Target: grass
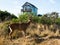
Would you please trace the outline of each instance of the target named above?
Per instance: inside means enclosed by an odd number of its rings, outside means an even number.
[[[0,23],[0,38],[1,40],[0,40],[0,45],[59,45],[60,43],[59,42],[60,41],[60,39],[57,38],[55,39],[53,38],[53,39],[49,39],[50,37],[53,37],[53,36],[55,37],[55,36],[59,36],[60,37],[60,34],[59,34],[59,28],[56,30],[56,32],[52,31],[48,28],[48,26],[46,25],[46,29],[44,29],[44,27],[45,25],[42,24],[34,24],[34,23],[31,23],[30,26],[27,28],[26,33],[27,34],[26,37],[23,36],[22,32],[18,31],[18,30],[16,30],[12,34],[11,36],[14,38],[15,37],[15,39],[10,39],[10,38],[8,38],[9,37],[9,35],[7,35],[8,33],[6,33],[7,32],[7,30],[5,30],[6,26],[9,24],[9,22],[5,22],[5,23]],[[38,44],[35,42],[36,41],[35,38],[37,39],[37,41],[40,40],[38,38],[47,39],[42,41],[44,41]],[[51,29],[52,27],[54,28],[52,24]],[[39,37],[37,38],[37,36]],[[5,36],[7,36],[5,37]],[[30,36],[28,37],[28,36]],[[5,33],[6,33],[6,34]],[[6,37],[7,37],[7,38]],[[27,37],[27,38],[26,38]],[[59,43],[59,44],[58,43]]]

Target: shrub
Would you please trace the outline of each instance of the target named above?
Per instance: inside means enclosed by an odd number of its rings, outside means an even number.
[[[6,11],[1,11],[0,9],[0,20],[2,21],[6,21],[10,20],[14,18],[17,18],[15,15],[10,13]]]
[[[38,16],[34,15],[33,14],[32,21],[36,23],[40,23],[40,18]]]
[[[56,24],[60,25],[60,18],[57,18],[55,21]]]
[[[41,21],[39,21],[43,24],[48,24],[49,25],[53,23],[51,19],[47,17],[43,16],[42,18],[41,16]]]
[[[23,14],[19,16],[19,20],[21,23],[25,23],[28,22],[29,18],[29,15],[26,13]]]
[[[13,18],[12,21],[14,23],[18,23],[19,21],[19,19],[17,19]]]

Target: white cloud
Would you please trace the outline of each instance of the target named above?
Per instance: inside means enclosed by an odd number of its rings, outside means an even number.
[[[57,2],[54,0],[48,0],[53,4],[55,4]]]

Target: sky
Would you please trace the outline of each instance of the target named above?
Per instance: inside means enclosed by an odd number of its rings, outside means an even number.
[[[5,11],[7,11],[16,15],[17,17],[20,13],[21,14],[22,5],[26,2],[28,2],[34,5],[38,8],[38,14],[44,14],[53,12],[57,12],[60,13],[60,0],[0,0],[0,10]]]

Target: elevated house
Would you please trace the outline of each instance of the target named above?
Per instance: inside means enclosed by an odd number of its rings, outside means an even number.
[[[21,11],[24,13],[25,12],[30,12],[36,15],[37,15],[37,12],[38,8],[31,4],[32,3],[26,2],[22,7]]]

